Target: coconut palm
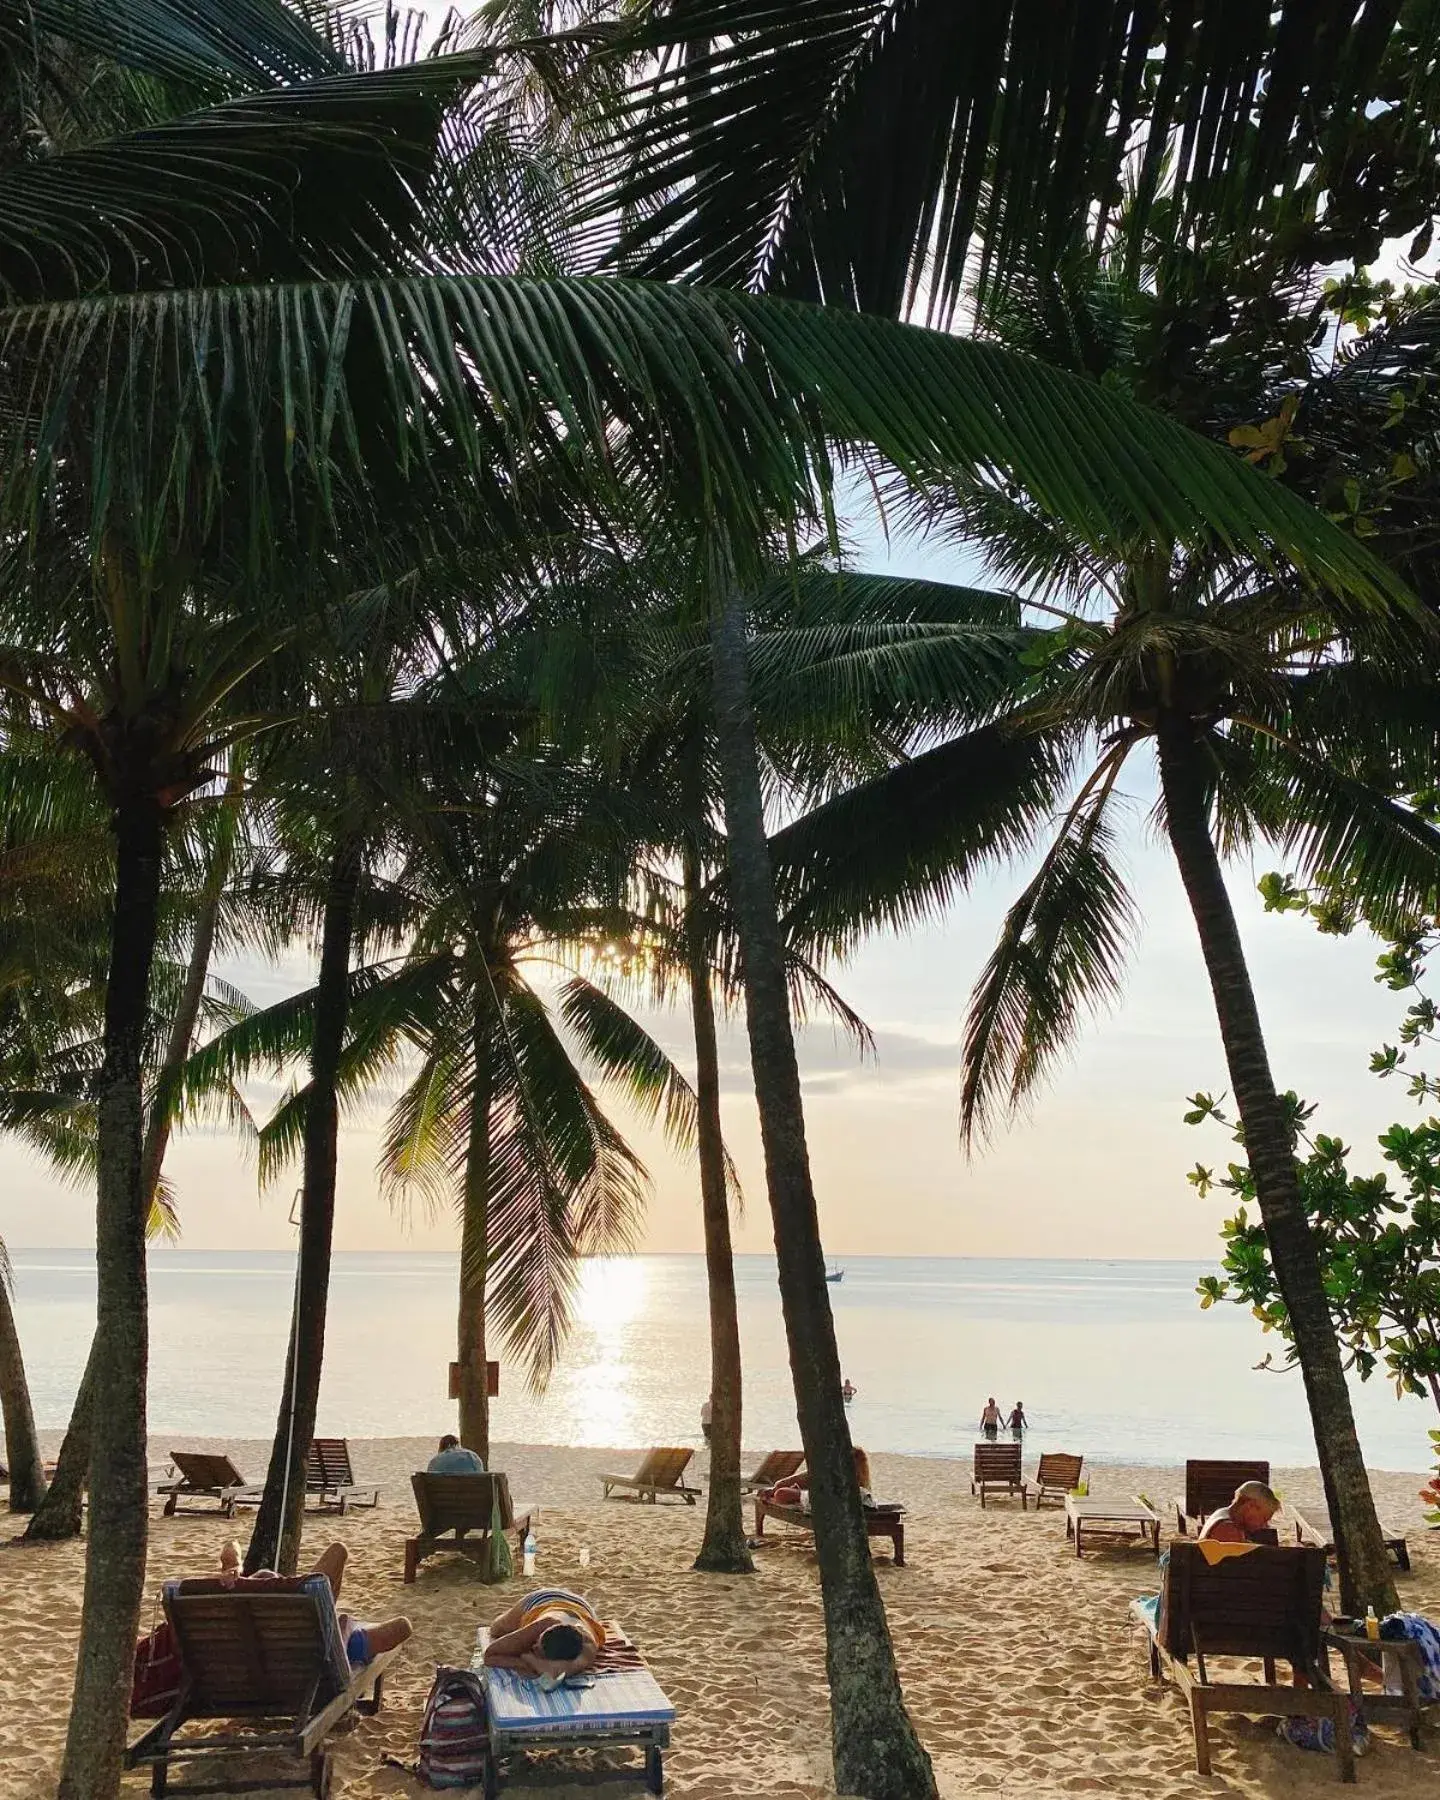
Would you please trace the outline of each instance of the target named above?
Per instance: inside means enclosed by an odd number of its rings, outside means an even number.
[[[23,29],[5,34],[13,67],[28,73],[35,44],[74,44],[151,107],[146,127],[106,137],[90,113],[0,173],[0,330],[8,382],[0,467],[0,519],[13,568],[0,583],[0,677],[91,767],[114,820],[115,886],[98,1137],[99,1377],[84,1632],[61,1793],[108,1797],[117,1780],[145,1548],[142,1027],[156,932],[163,846],[178,811],[206,789],[217,748],[257,728],[234,696],[324,595],[392,576],[459,542],[512,543],[529,472],[544,460],[569,473],[573,504],[596,506],[624,480],[717,544],[729,578],[747,579],[774,522],[812,512],[834,440],[869,443],[920,480],[982,460],[1031,488],[1067,519],[1188,540],[1209,519],[1331,571],[1341,587],[1372,591],[1378,578],[1362,555],[1221,455],[1115,398],[956,341],[741,295],[509,275],[510,252],[490,257],[456,196],[453,153],[485,136],[487,81],[507,53],[479,52],[352,72],[341,43],[321,37],[275,0],[252,0],[237,23],[232,8],[153,0],[139,16],[72,0],[30,0]],[[871,1730],[872,1748],[840,1771],[885,1793],[884,1731]]]
[[[1326,1490],[1339,1530],[1347,1605],[1394,1602],[1315,1251],[1298,1197],[1289,1124],[1273,1078],[1221,857],[1262,840],[1310,870],[1328,870],[1378,900],[1425,906],[1440,884],[1440,836],[1421,814],[1392,800],[1392,762],[1362,725],[1362,706],[1413,767],[1435,756],[1434,629],[1418,610],[1357,609],[1219,541],[1163,550],[1087,540],[1011,490],[977,483],[937,513],[959,542],[984,544],[993,570],[1018,583],[1040,610],[1014,616],[1009,699],[992,692],[976,723],[786,828],[775,842],[789,929],[798,936],[844,930],[845,915],[891,925],[920,916],[963,887],[982,860],[1049,842],[974,993],[965,1041],[962,1121],[966,1138],[1031,1096],[1089,1011],[1115,995],[1137,908],[1113,857],[1121,770],[1153,748],[1160,780],[1156,817],[1178,864],[1195,919],[1277,1276],[1291,1308]],[[994,626],[996,599],[956,592],[936,619],[935,635],[946,636],[957,618]]]

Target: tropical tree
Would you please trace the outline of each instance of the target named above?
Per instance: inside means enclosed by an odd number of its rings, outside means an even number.
[[[921,481],[982,461],[1028,487],[1069,520],[1186,540],[1221,518],[1238,544],[1273,544],[1365,594],[1381,579],[1365,558],[1219,456],[1117,398],[940,337],[730,293],[508,276],[481,262],[445,154],[485,133],[485,81],[505,55],[486,51],[352,73],[338,48],[272,0],[253,0],[238,31],[213,8],[156,0],[138,17],[68,0],[31,0],[23,29],[4,36],[15,69],[56,41],[147,79],[126,84],[153,108],[143,131],[57,137],[0,174],[0,327],[10,384],[0,459],[0,522],[12,568],[0,585],[3,680],[92,768],[113,818],[116,868],[98,1140],[99,1367],[85,1620],[61,1792],[105,1797],[117,1783],[145,1551],[143,1145],[140,1040],[160,896],[162,848],[177,809],[208,785],[215,748],[256,728],[233,697],[324,596],[415,567],[434,546],[514,539],[525,470],[548,458],[592,504],[625,476],[719,544],[728,579],[746,580],[772,522],[812,513],[833,441],[870,443]],[[841,1779],[889,1789],[880,1730],[837,1758]]]
[[[1158,819],[1176,859],[1196,921],[1274,1268],[1303,1372],[1328,1499],[1339,1527],[1346,1598],[1359,1605],[1391,1599],[1390,1583],[1312,1236],[1297,1187],[1291,1123],[1272,1075],[1220,856],[1258,839],[1283,846],[1306,869],[1340,873],[1380,904],[1427,904],[1440,874],[1440,838],[1420,811],[1396,802],[1356,719],[1361,692],[1380,736],[1406,742],[1409,767],[1434,757],[1433,629],[1416,607],[1356,607],[1222,541],[1142,547],[1067,529],[1004,483],[971,482],[927,515],[964,543],[977,544],[1036,609],[1014,614],[1013,695],[975,727],[784,832],[778,845],[797,896],[811,879],[815,897],[794,902],[835,926],[842,891],[873,918],[892,920],[962,883],[988,845],[976,828],[996,802],[957,778],[978,776],[998,750],[1012,762],[994,766],[1006,847],[1030,849],[1064,795],[1060,824],[1007,924],[973,997],[965,1045],[962,1123],[967,1138],[1032,1093],[1089,1009],[1115,994],[1136,908],[1114,859],[1114,811],[1121,772],[1137,748],[1154,748],[1159,776]],[[1164,312],[1170,297],[1079,276],[1075,283],[1038,279],[1026,304],[1013,294],[1006,319],[1014,342],[1110,379],[1132,379],[1144,330],[1125,310]],[[864,856],[836,857],[841,832],[875,859],[874,889],[862,892]],[[972,624],[994,619],[995,596],[972,603]],[[1254,418],[1281,414],[1281,394],[1273,391]],[[1283,364],[1276,386],[1302,395]],[[958,591],[941,630],[968,604]],[[930,797],[923,817],[912,804],[922,790]],[[1212,385],[1216,407],[1237,403]]]

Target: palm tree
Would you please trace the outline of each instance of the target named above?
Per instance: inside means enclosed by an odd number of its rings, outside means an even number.
[[[966,1138],[1031,1094],[1089,1010],[1115,994],[1136,908],[1111,855],[1119,774],[1137,749],[1154,745],[1159,775],[1158,816],[1182,875],[1200,938],[1277,1278],[1293,1315],[1326,1492],[1339,1528],[1346,1604],[1394,1603],[1313,1240],[1299,1200],[1289,1126],[1270,1069],[1244,952],[1222,872],[1221,853],[1264,839],[1312,870],[1330,870],[1377,897],[1423,905],[1440,883],[1440,837],[1421,815],[1393,802],[1349,695],[1363,695],[1415,761],[1435,754],[1434,709],[1423,702],[1435,653],[1432,628],[1414,611],[1356,609],[1218,541],[1170,551],[1088,541],[1014,493],[982,486],[958,495],[945,521],[964,541],[985,543],[994,569],[1022,581],[1047,623],[1013,621],[1008,701],[986,695],[979,723],[805,816],[775,840],[788,926],[798,935],[916,917],[963,886],[983,858],[1033,847],[1060,805],[1060,824],[1006,926],[972,1000],[965,1046],[962,1121]],[[934,636],[953,634],[956,619],[994,630],[997,598],[956,591],[935,621]]]
[[[0,1240],[0,1402],[9,1484],[9,1511],[33,1514],[46,1496],[46,1480],[37,1437],[20,1342],[12,1308],[13,1272],[4,1243]]]
[[[0,520],[12,569],[0,584],[0,678],[91,767],[114,820],[115,885],[98,1135],[99,1376],[84,1631],[61,1793],[106,1798],[117,1784],[145,1549],[144,1374],[146,1356],[141,1035],[160,897],[162,849],[177,809],[206,787],[215,746],[256,728],[233,699],[248,673],[294,631],[315,597],[416,567],[437,545],[514,541],[527,473],[547,457],[569,473],[577,508],[631,484],[723,546],[737,576],[757,566],[759,528],[811,511],[833,440],[869,443],[920,479],[982,460],[1030,486],[1064,516],[1184,538],[1222,517],[1239,543],[1266,539],[1367,592],[1378,579],[1363,555],[1210,449],[1120,400],[956,341],[741,295],[478,272],[446,154],[486,129],[485,81],[506,55],[489,51],[350,73],[339,50],[274,0],[254,0],[238,29],[166,0],[119,20],[92,0],[30,0],[31,28],[5,38],[22,69],[38,36],[146,78],[119,85],[152,108],[144,131],[107,137],[91,113],[0,173],[0,332],[10,384],[0,454]]]

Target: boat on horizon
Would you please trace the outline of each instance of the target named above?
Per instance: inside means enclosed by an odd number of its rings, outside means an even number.
[[[845,1271],[842,1267],[828,1271],[825,1278],[828,1283],[838,1283],[843,1281]]]

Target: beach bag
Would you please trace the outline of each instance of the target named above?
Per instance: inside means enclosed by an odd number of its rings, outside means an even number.
[[[161,1620],[149,1634],[138,1641],[133,1670],[130,1714],[132,1718],[164,1718],[178,1699],[183,1673],[181,1660],[173,1629],[168,1620]]]
[[[463,1788],[482,1784],[489,1755],[486,1704],[481,1676],[472,1670],[438,1666],[428,1699],[421,1730],[420,1753],[415,1772],[420,1782],[434,1789]]]
[[[500,1487],[498,1480],[492,1485],[492,1512],[486,1554],[481,1570],[481,1580],[487,1584],[497,1584],[510,1579],[514,1572],[514,1560],[503,1526],[503,1515],[500,1500]]]

